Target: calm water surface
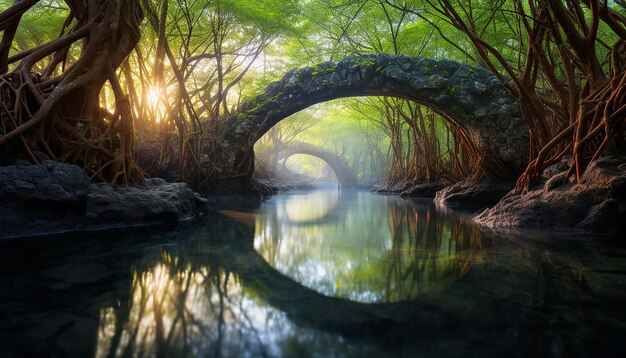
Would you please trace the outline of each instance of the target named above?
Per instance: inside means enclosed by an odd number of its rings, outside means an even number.
[[[626,244],[599,238],[532,236],[495,237],[480,232],[467,217],[438,209],[428,203],[356,191],[319,190],[315,192],[283,194],[272,197],[257,208],[222,212],[180,226],[129,234],[119,233],[0,241],[0,357],[51,356],[144,357],[161,356],[269,357],[490,356],[623,356],[626,352]]]

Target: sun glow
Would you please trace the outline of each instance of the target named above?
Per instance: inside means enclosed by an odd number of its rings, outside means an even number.
[[[166,90],[160,86],[154,85],[149,87],[145,93],[144,102],[147,107],[149,117],[151,117],[156,123],[160,123],[164,118],[166,112],[165,107],[165,102],[167,94]]]
[[[162,91],[160,87],[153,87],[148,90],[148,97],[147,95],[149,106],[153,109],[157,109],[160,103],[161,99]]]

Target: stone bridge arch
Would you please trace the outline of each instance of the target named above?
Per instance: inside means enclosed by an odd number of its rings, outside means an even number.
[[[518,103],[506,90],[495,76],[486,69],[447,60],[435,60],[417,57],[377,54],[379,55],[350,56],[338,62],[329,62],[290,71],[282,79],[267,86],[265,92],[251,100],[243,103],[239,112],[226,119],[220,136],[223,148],[223,174],[234,176],[251,175],[254,169],[254,143],[272,127],[285,118],[314,104],[344,97],[377,96],[387,96],[408,99],[427,106],[440,114],[463,131],[467,137],[485,157],[482,166],[483,172],[502,178],[515,178],[525,165],[527,158],[529,137],[527,124],[523,121]]]
[[[327,163],[332,169],[334,171],[340,186],[343,188],[358,186],[358,182],[355,174],[346,161],[330,151],[318,146],[309,143],[301,142],[292,142],[283,147],[278,156],[279,160],[286,159],[294,155],[299,154],[311,155],[320,159]]]

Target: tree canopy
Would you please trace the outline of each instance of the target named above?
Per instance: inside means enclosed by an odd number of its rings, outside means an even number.
[[[5,163],[20,157],[37,162],[36,150],[52,158],[81,165],[95,179],[120,184],[143,180],[133,152],[138,143],[158,142],[157,164],[176,167],[179,179],[201,186],[217,185],[220,175],[213,160],[220,152],[217,136],[223,119],[236,112],[241,104],[290,69],[361,54],[385,53],[453,60],[484,67],[494,73],[519,102],[532,137],[527,170],[519,175],[518,188],[523,191],[533,185],[547,166],[570,154],[574,159],[569,175],[580,178],[588,163],[602,154],[624,154],[626,31],[626,7],[623,0],[534,0],[521,2],[498,0],[307,0],[243,0],[127,0],[112,2],[93,0],[0,0],[0,154]],[[280,146],[294,140],[307,141],[343,155],[363,177],[387,175],[389,185],[444,179],[453,180],[484,174],[477,171],[482,158],[458,125],[427,107],[401,99],[382,97],[345,99],[322,104],[283,121],[257,143],[257,157],[272,162]]]

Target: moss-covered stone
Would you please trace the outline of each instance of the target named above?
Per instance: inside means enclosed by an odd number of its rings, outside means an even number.
[[[503,167],[519,170],[527,158],[528,129],[520,114],[519,105],[506,91],[495,76],[484,69],[446,60],[441,61],[397,55],[381,55],[350,56],[339,62],[326,62],[318,65],[290,71],[279,81],[267,86],[264,94],[253,99],[225,124],[223,143],[230,143],[229,150],[244,152],[251,149],[255,141],[274,125],[287,116],[314,104],[331,99],[348,96],[390,96],[411,99],[436,109],[459,124],[463,125],[479,150],[483,151],[493,162],[501,162]],[[245,127],[240,132],[237,127]]]

